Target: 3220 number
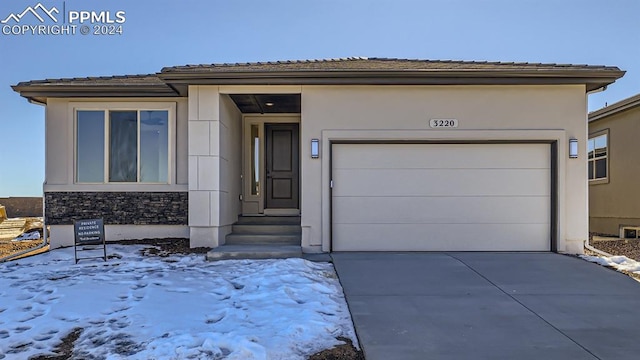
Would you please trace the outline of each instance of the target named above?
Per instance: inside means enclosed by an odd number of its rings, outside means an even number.
[[[456,119],[431,119],[430,122],[430,127],[433,128],[457,128],[458,126],[458,120]]]

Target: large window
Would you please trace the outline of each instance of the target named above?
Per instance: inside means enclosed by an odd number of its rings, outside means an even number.
[[[600,180],[607,179],[608,175],[608,133],[600,133],[590,137],[588,141],[588,172],[589,180]]]
[[[168,183],[169,175],[169,110],[76,110],[76,182],[83,183]]]

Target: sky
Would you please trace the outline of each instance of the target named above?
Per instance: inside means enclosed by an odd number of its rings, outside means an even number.
[[[606,90],[589,96],[589,111],[640,93],[640,0],[288,0],[172,0],[72,0],[40,1],[48,10],[52,7],[75,11],[109,11],[113,19],[117,11],[125,11],[121,34],[112,35],[30,35],[0,35],[0,196],[41,196],[44,177],[44,108],[27,102],[9,87],[21,81],[54,78],[156,73],[163,67],[190,64],[336,58],[356,56],[446,60],[505,61],[584,64],[618,66],[627,74]],[[38,0],[0,0],[0,20],[38,4]]]

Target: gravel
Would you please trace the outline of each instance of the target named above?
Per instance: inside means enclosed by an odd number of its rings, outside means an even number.
[[[625,256],[636,261],[640,261],[640,241],[635,239],[618,239],[614,240],[598,240],[594,241],[592,240],[590,244],[595,248],[615,256]]]
[[[603,239],[601,238],[594,240],[591,235],[590,244],[591,246],[599,250],[615,256],[625,256],[630,259],[640,261],[640,241],[637,239],[620,239],[616,238],[608,239]],[[640,281],[640,274],[634,273],[627,271],[619,270],[613,269],[619,271],[639,281]],[[602,256],[601,254],[598,254],[585,248],[585,255]]]

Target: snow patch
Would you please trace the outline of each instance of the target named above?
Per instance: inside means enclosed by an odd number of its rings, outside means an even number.
[[[337,337],[350,338],[357,347],[355,332],[342,290],[332,265],[327,263],[315,263],[299,259],[275,260],[237,260],[208,262],[200,255],[153,257],[139,255],[144,246],[114,245],[108,248],[109,253],[117,257],[106,262],[84,260],[74,265],[73,248],[59,249],[45,254],[0,265],[0,294],[2,298],[0,316],[0,353],[5,355],[3,360],[28,358],[37,354],[49,354],[65,335],[77,328],[84,329],[75,344],[74,357],[118,359],[216,359],[304,359],[313,353],[341,344]]]
[[[39,232],[37,231],[30,231],[32,232],[27,232],[22,234],[11,241],[16,241],[35,240],[39,240],[41,237]]]
[[[625,271],[636,274],[640,275],[640,262],[630,259],[625,256],[614,256],[610,257],[598,256],[580,255],[581,258],[588,261],[596,263],[603,266],[608,266],[616,269],[621,271]]]

